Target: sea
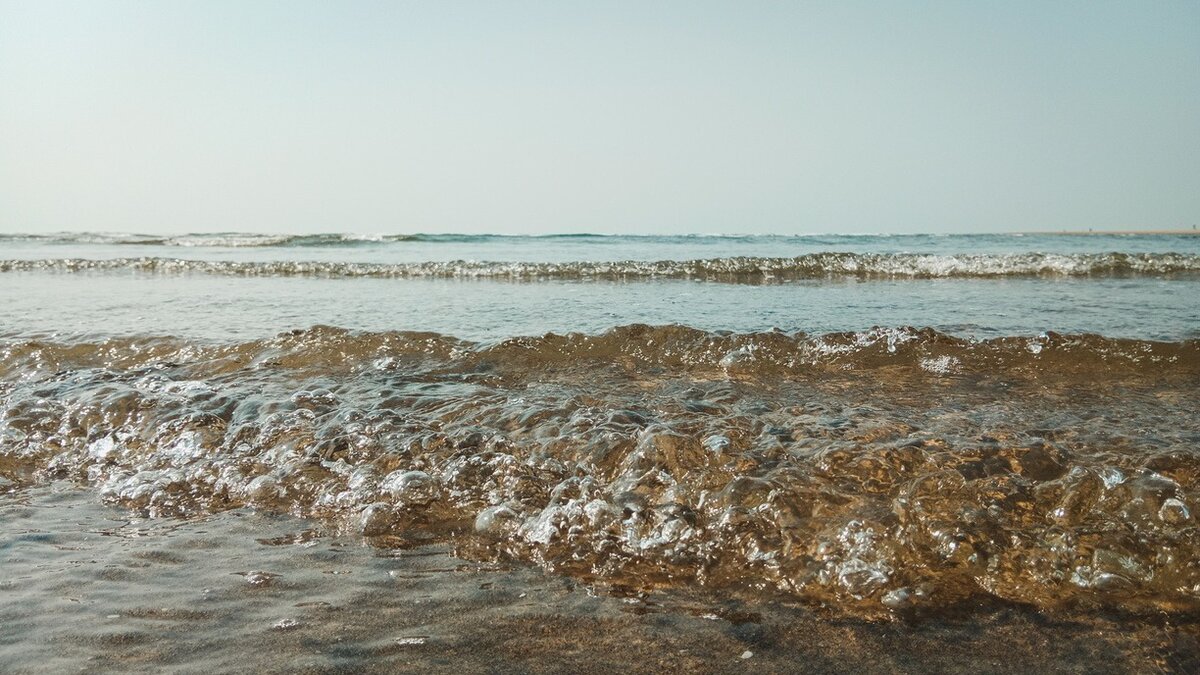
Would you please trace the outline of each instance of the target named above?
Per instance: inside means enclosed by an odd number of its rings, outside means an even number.
[[[861,672],[1196,671],[1200,664],[1200,235],[1179,234],[751,235],[140,234],[0,234],[0,671],[415,672]]]

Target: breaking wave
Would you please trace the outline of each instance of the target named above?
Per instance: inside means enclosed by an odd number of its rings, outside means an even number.
[[[651,586],[685,583],[783,593],[846,613],[869,615],[942,607],[985,595],[1047,609],[1096,607],[1175,612],[1200,610],[1200,537],[1194,513],[1200,506],[1200,341],[1154,342],[1058,334],[973,341],[909,327],[824,335],[712,333],[681,326],[633,325],[598,335],[567,334],[474,343],[435,333],[360,333],[325,326],[237,344],[148,337],[75,342],[28,340],[0,341],[0,486],[67,478],[96,486],[106,498],[154,515],[189,515],[248,505],[321,519],[379,542],[450,540],[464,556],[523,559],[598,583]]]
[[[839,253],[829,252],[785,258],[739,257],[679,261],[559,262],[493,262],[461,261],[384,264],[376,263],[275,261],[271,262],[211,261],[152,257],[105,259],[0,260],[0,272],[47,271],[68,273],[125,271],[146,274],[204,274],[253,277],[257,276],[335,278],[432,278],[513,280],[613,280],[680,279],[735,283],[766,283],[833,278],[902,279],[1045,277],[1195,277],[1200,274],[1200,255],[1176,253],[1049,254],[1045,253],[962,255]]]
[[[410,234],[377,235],[341,234],[336,233],[304,235],[288,234],[234,233],[201,233],[172,236],[163,236],[127,233],[84,233],[20,234],[0,235],[0,242],[12,241],[65,244],[201,247],[208,248],[312,247],[340,247],[387,242],[424,241],[431,242],[484,240],[491,235],[444,235]]]
[[[850,235],[736,235],[732,234],[686,235],[621,235],[590,233],[563,233],[518,235],[446,233],[370,234],[336,233],[306,234],[274,234],[229,232],[215,233],[196,233],[173,236],[167,236],[126,233],[61,232],[45,234],[0,234],[0,242],[11,241],[63,244],[166,246],[209,248],[253,248],[272,247],[281,248],[348,247],[386,243],[418,242],[423,243],[484,243],[509,240],[634,240],[683,241],[699,239],[715,239],[745,241],[760,239],[804,239],[818,237],[892,237],[886,234]]]

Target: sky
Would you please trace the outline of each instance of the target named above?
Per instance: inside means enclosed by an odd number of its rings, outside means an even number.
[[[187,232],[744,233],[975,232],[1189,226],[1200,221],[1200,2],[703,2],[337,2],[0,0],[0,232],[109,231],[174,234]]]

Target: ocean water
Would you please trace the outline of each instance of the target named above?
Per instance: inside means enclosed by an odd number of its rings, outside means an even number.
[[[237,592],[221,586],[211,613],[181,612],[202,595],[162,595],[181,610],[157,614],[103,590],[143,572],[159,586],[210,584],[169,532],[246,562],[228,573],[263,580],[262,639],[282,650],[274,668],[436,667],[464,642],[449,637],[498,622],[495,610],[462,584],[498,584],[512,596],[566,583],[576,593],[527,612],[571,616],[632,610],[671,621],[715,621],[716,633],[679,649],[728,649],[728,669],[749,653],[779,669],[801,655],[763,635],[823,616],[864,627],[855,639],[886,654],[880,627],[897,620],[946,622],[966,607],[993,613],[968,625],[1002,646],[1004,631],[1042,619],[1116,616],[1116,624],[1061,624],[1059,638],[1088,645],[1091,663],[1191,668],[1200,604],[1200,236],[1032,235],[758,237],[201,235],[177,237],[65,234],[0,238],[0,517],[8,565],[27,581],[0,586],[34,616],[57,612],[67,588],[99,619],[70,633],[84,644],[63,666],[104,653],[109,665],[237,663],[238,650],[148,651],[145,644],[196,629],[212,644],[236,609]],[[382,573],[378,556],[443,558],[482,577],[432,573],[420,597],[467,613],[433,615],[397,636],[351,630],[354,648],[281,637],[333,630],[332,608],[360,607],[409,589],[322,586],[317,568],[369,577]],[[141,521],[162,551],[138,558],[121,537],[91,541],[114,518]],[[0,644],[0,660],[10,671],[43,653],[28,635]],[[1148,631],[1165,621],[1159,651],[1142,652],[1103,634]],[[95,569],[47,544],[105,552],[115,563]],[[337,561],[305,553],[312,546],[364,548]],[[865,662],[848,658],[825,669],[862,670]],[[260,528],[264,544],[229,543]],[[77,540],[58,532],[69,508]],[[621,625],[644,638],[651,627]]]
[[[707,330],[825,333],[885,327],[930,327],[947,334],[976,338],[1030,335],[1051,331],[1159,340],[1194,339],[1200,326],[1200,237],[1104,235],[820,236],[607,236],[585,235],[530,237],[443,235],[380,236],[203,234],[168,238],[131,235],[64,234],[34,236],[0,235],[0,298],[10,310],[0,320],[0,336],[71,334],[106,336],[162,334],[207,339],[266,337],[287,329],[325,325],[363,331],[430,331],[465,339],[489,341],[543,333],[598,332],[627,324],[676,324]]]

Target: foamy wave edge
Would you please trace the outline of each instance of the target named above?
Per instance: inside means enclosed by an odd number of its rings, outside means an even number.
[[[101,259],[0,260],[0,272],[133,272],[145,274],[203,274],[250,277],[494,279],[499,280],[630,280],[671,279],[742,283],[765,283],[828,278],[901,279],[1049,277],[1191,277],[1200,274],[1200,255],[1171,253],[1052,254],[1048,253],[956,255],[827,253],[788,257],[738,257],[684,260],[589,262],[498,262],[457,260],[391,264],[373,263],[300,261],[213,261],[152,257]]]

